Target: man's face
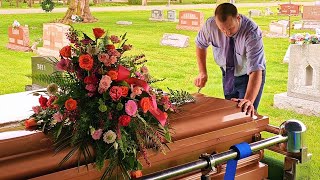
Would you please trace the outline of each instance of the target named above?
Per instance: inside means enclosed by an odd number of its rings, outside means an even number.
[[[228,16],[226,21],[224,22],[219,21],[218,17],[217,19],[216,17],[216,23],[218,27],[226,36],[230,37],[234,35],[239,29],[240,25],[240,17],[238,14],[236,18],[235,18],[231,16]]]

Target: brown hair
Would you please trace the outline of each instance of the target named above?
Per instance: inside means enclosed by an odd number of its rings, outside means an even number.
[[[215,17],[216,17],[220,20],[218,21],[225,22],[227,19],[227,17],[231,16],[235,18],[236,18],[238,13],[237,9],[233,4],[229,3],[223,3],[219,5],[218,6],[215,11]]]

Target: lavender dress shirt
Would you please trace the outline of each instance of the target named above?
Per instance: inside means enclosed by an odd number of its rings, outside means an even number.
[[[236,56],[235,69],[234,76],[240,76],[245,74],[249,74],[254,71],[261,70],[265,70],[265,59],[263,47],[262,37],[262,33],[258,26],[251,20],[244,16],[240,15],[241,18],[240,23],[240,27],[237,33],[233,37],[235,41],[235,52]],[[210,17],[203,26],[199,32],[195,41],[198,48],[204,49],[211,45],[213,50],[214,59],[217,64],[225,70],[226,68],[226,60],[228,43],[228,39],[218,28],[215,21],[214,17]]]

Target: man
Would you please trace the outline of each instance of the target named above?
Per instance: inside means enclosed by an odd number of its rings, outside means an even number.
[[[199,74],[195,80],[195,85],[200,88],[204,87],[206,84],[208,75],[206,66],[207,46],[212,45],[215,61],[221,68],[223,76],[223,86],[225,98],[238,102],[238,107],[242,108],[243,112],[252,116],[257,109],[261,96],[265,80],[265,60],[262,39],[262,32],[253,21],[242,15],[238,14],[237,8],[232,3],[223,3],[216,8],[214,17],[210,17],[199,32],[196,38],[196,53],[199,71]]]

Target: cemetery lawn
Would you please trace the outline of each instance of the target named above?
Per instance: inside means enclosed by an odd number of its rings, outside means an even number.
[[[194,94],[198,89],[193,85],[193,81],[197,74],[198,70],[196,63],[194,40],[197,32],[176,30],[176,23],[170,22],[152,22],[147,19],[150,17],[150,11],[134,11],[132,12],[105,12],[93,13],[94,16],[99,19],[99,22],[91,24],[73,24],[76,29],[84,30],[88,35],[92,37],[92,28],[99,27],[109,30],[110,34],[120,35],[127,32],[128,42],[133,45],[134,49],[127,54],[144,53],[148,60],[147,64],[152,75],[157,78],[166,78],[165,81],[154,84],[156,86],[166,90],[167,87],[178,90],[182,89]],[[317,179],[320,175],[320,155],[319,144],[320,118],[318,117],[301,115],[290,111],[277,109],[273,107],[273,98],[275,94],[286,92],[287,88],[288,68],[288,64],[281,63],[289,44],[287,39],[273,38],[264,38],[265,53],[267,60],[267,73],[266,82],[258,113],[269,116],[271,125],[279,126],[284,121],[292,118],[301,120],[308,128],[306,135],[306,144],[313,156],[311,161],[305,164],[298,166],[298,179]],[[62,18],[64,14],[28,14],[26,15],[1,15],[0,38],[0,72],[0,94],[14,93],[24,91],[25,85],[31,85],[31,79],[26,76],[31,76],[31,56],[36,56],[31,52],[16,52],[7,50],[6,47],[8,40],[7,30],[14,20],[18,20],[22,25],[26,24],[29,26],[31,46],[36,39],[42,38],[42,24],[55,21],[57,19]],[[214,64],[210,47],[208,51],[208,65],[209,79],[206,87],[202,89],[201,93],[211,96],[223,98],[220,68]],[[190,37],[190,46],[186,48],[176,48],[160,45],[160,41],[164,33],[176,33],[186,35]],[[266,17],[255,17],[254,20],[261,28],[265,32],[268,30],[270,22],[274,20],[288,19],[288,16],[279,16],[275,15]],[[134,22],[131,26],[122,26],[116,25],[116,21],[125,20]],[[266,155],[282,161],[284,157],[268,151],[266,151]],[[209,17],[213,12],[212,8],[205,10],[199,10],[205,13],[205,19]],[[240,13],[247,14],[249,8],[239,8]],[[302,30],[293,30],[291,33],[306,32]],[[254,9],[264,10],[266,7],[258,7]],[[298,21],[299,17],[293,17],[291,19]],[[276,13],[276,7],[272,7],[272,11]]]

